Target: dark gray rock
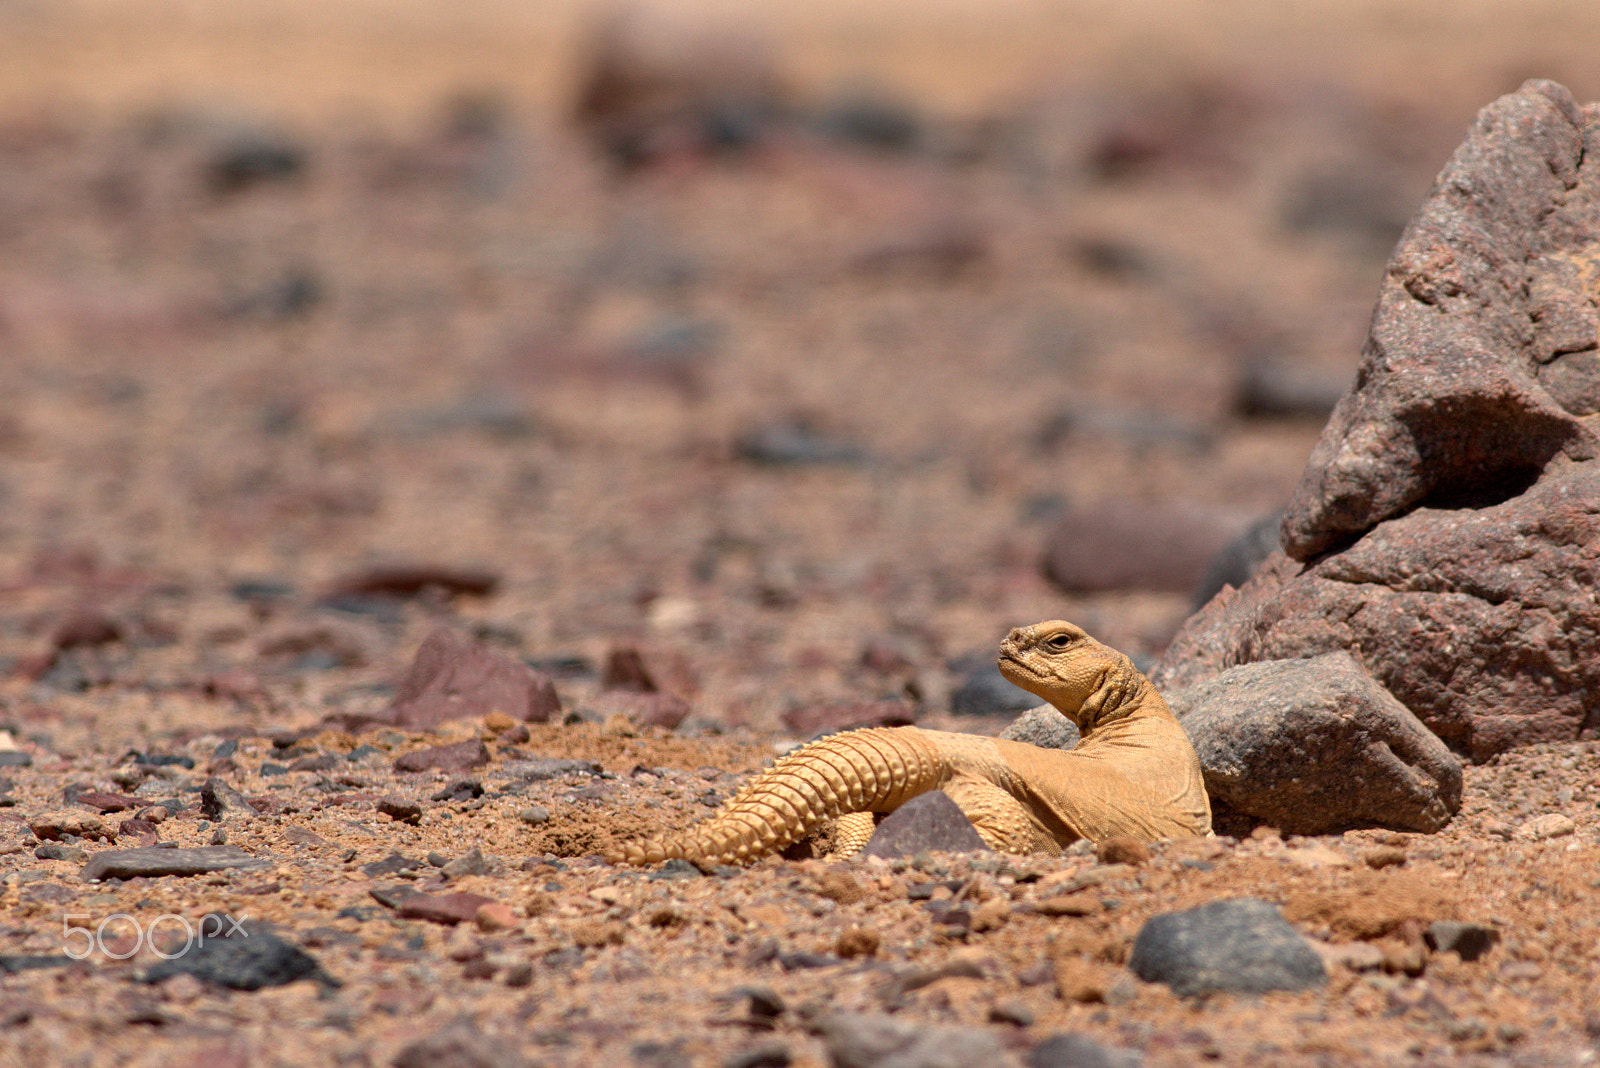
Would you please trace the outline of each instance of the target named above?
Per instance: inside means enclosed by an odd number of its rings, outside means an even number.
[[[1164,695],[1197,749],[1211,798],[1287,832],[1314,836],[1366,825],[1429,832],[1444,826],[1461,805],[1462,767],[1456,756],[1346,652],[1339,651],[1308,659],[1271,661],[1232,668],[1196,686]]]
[[[999,737],[1045,748],[1072,749],[1078,744],[1081,736],[1076,725],[1052,705],[1044,704],[1029,709],[1023,713],[1000,733]]]
[[[1106,1048],[1083,1034],[1063,1033],[1045,1039],[1028,1052],[1024,1059],[1025,1068],[1133,1068],[1141,1059],[1130,1051]]]
[[[1429,948],[1435,952],[1453,951],[1465,962],[1475,961],[1500,941],[1500,932],[1496,929],[1475,924],[1449,921],[1438,921],[1429,925],[1423,936]]]
[[[254,856],[235,846],[210,846],[186,848],[164,848],[158,847],[102,851],[92,856],[80,874],[84,882],[115,878],[187,876],[227,870],[251,870],[271,867],[276,862],[275,858]]]
[[[1452,748],[1481,761],[1511,746],[1600,735],[1600,613],[1592,548],[1600,538],[1600,436],[1586,418],[1600,406],[1600,323],[1592,280],[1600,261],[1600,105],[1578,110],[1567,91],[1550,82],[1532,82],[1484,109],[1401,240],[1388,265],[1355,384],[1331,416],[1284,516],[1282,546],[1239,591],[1218,596],[1186,623],[1151,676],[1162,690],[1181,689],[1241,663],[1308,657],[1343,648],[1355,654],[1371,675]]]
[[[1257,994],[1273,991],[1298,991],[1323,985],[1328,980],[1322,961],[1309,942],[1284,920],[1275,906],[1257,899],[1242,898],[1213,902],[1193,909],[1151,917],[1137,935],[1128,963],[1131,970],[1144,981],[1165,983],[1179,996],[1200,996],[1221,992]]]
[[[15,974],[24,971],[42,968],[63,967],[69,966],[75,962],[73,957],[61,954],[41,955],[11,954],[0,954],[0,974]]]
[[[142,977],[146,982],[155,983],[177,975],[191,975],[207,983],[232,989],[251,991],[307,979],[326,987],[340,985],[323,971],[316,959],[263,926],[250,927],[247,921],[235,921],[226,916],[210,914],[202,918],[194,936],[184,945],[163,949],[170,956],[147,970]]]
[[[935,790],[916,797],[885,817],[863,851],[863,855],[890,859],[913,856],[926,851],[963,852],[988,851],[988,846],[955,802],[942,792]]]
[[[951,695],[951,711],[961,715],[1012,715],[1029,708],[1037,702],[1037,697],[1009,682],[1000,672],[993,651],[962,656],[952,664],[952,670],[959,674],[960,679]]]
[[[1015,1066],[1016,1062],[1007,1052],[997,1037],[984,1030],[929,1026],[926,1022],[879,1014],[837,1012],[822,1018],[819,1029],[833,1068],[968,1068],[975,1065]]]

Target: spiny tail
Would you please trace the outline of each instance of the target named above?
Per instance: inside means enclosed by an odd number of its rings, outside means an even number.
[[[869,728],[828,736],[785,755],[745,786],[714,815],[680,835],[626,843],[611,859],[639,866],[677,857],[708,863],[747,863],[782,849],[810,834],[821,821],[851,812],[890,811],[915,796],[941,786],[949,769],[935,744],[914,727]]]

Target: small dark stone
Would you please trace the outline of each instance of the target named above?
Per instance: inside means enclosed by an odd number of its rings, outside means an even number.
[[[430,590],[437,590],[449,596],[463,595],[481,597],[491,596],[501,582],[498,574],[485,570],[471,570],[431,564],[412,564],[377,567],[342,578],[333,583],[324,598],[375,595],[406,598],[416,597]]]
[[[341,758],[332,754],[324,754],[302,757],[295,760],[287,769],[292,772],[322,772],[331,770],[341,764]]]
[[[375,879],[399,874],[403,872],[420,870],[423,866],[422,862],[404,856],[396,852],[381,860],[370,862],[361,866],[360,870],[367,876]]]
[[[793,1062],[787,1046],[776,1043],[768,1043],[731,1055],[723,1060],[724,1068],[786,1068]]]
[[[1424,933],[1424,938],[1429,948],[1435,952],[1453,951],[1464,961],[1476,961],[1500,941],[1500,933],[1496,929],[1475,924],[1445,921],[1431,923]]]
[[[1138,1063],[1138,1056],[1128,1051],[1108,1049],[1084,1035],[1065,1033],[1045,1039],[1028,1052],[1024,1059],[1026,1068],[1131,1068]]]
[[[750,1017],[758,1019],[775,1020],[786,1011],[786,1005],[780,995],[769,987],[756,985],[745,985],[737,988],[731,992],[730,998],[746,1000]]]
[[[0,753],[0,767],[28,767],[32,765],[32,757],[27,751],[13,749],[2,749]]]
[[[646,879],[654,881],[703,878],[704,874],[695,864],[681,858],[673,858],[666,861],[657,869],[647,874]]]
[[[863,856],[876,856],[888,859],[911,857],[926,851],[965,852],[988,852],[989,848],[960,808],[943,791],[930,791],[901,806],[884,818],[863,851]]]
[[[306,153],[301,146],[280,135],[262,132],[240,132],[218,147],[204,166],[205,185],[215,194],[234,194],[261,184],[298,179],[307,167]]]
[[[779,953],[777,960],[786,971],[793,971],[835,966],[845,963],[841,958],[828,954],[806,951],[795,951],[786,953]]]
[[[82,870],[81,877],[85,882],[114,878],[187,876],[225,870],[251,870],[272,867],[276,862],[274,858],[254,856],[235,846],[176,848],[153,847],[124,850],[108,850],[94,854]]]
[[[156,983],[175,975],[188,974],[208,983],[233,989],[251,991],[307,979],[326,987],[339,986],[338,982],[325,973],[316,959],[264,927],[247,928],[248,921],[235,921],[230,917],[209,913],[198,926],[196,943],[169,959],[161,961],[146,971],[142,977],[145,982]]]
[[[33,969],[69,966],[75,962],[73,958],[65,955],[20,955],[0,954],[0,974],[13,974]]]
[[[220,820],[230,817],[241,819],[253,819],[259,814],[243,796],[221,779],[213,777],[205,781],[201,787],[201,812],[207,819]]]
[[[186,755],[150,753],[131,751],[124,759],[137,765],[144,765],[152,767],[162,767],[175,766],[191,769],[195,766],[194,759]],[[224,756],[231,756],[237,750],[237,739],[222,744],[234,746],[225,754],[216,754],[219,759]]]
[[[453,781],[443,789],[430,796],[431,801],[463,801],[472,800],[483,796],[484,790],[482,783],[476,780],[465,779]]]
[[[960,675],[960,680],[951,695],[951,709],[955,714],[976,716],[999,715],[1015,715],[1039,704],[1037,697],[1006,680],[999,670],[993,653],[981,653],[962,657],[951,668]]]
[[[274,762],[263,762],[258,769],[258,774],[262,777],[275,777],[284,775],[289,772],[289,768],[282,764]]]
[[[416,825],[420,823],[423,810],[419,802],[392,795],[380,799],[376,805],[379,812],[388,816],[396,821]]]
[[[612,649],[608,656],[601,681],[601,689],[606,690],[620,690],[639,693],[659,693],[659,687],[644,663],[642,656],[637,648],[627,646]]]
[[[228,739],[215,747],[212,754],[212,759],[219,760],[230,758],[236,754],[238,749],[239,743],[238,739]],[[145,761],[138,761],[142,763]]]
[[[35,857],[39,859],[70,861],[76,863],[83,863],[88,860],[88,852],[79,846],[65,845],[58,842],[43,842],[34,851]]]
[[[1200,996],[1217,992],[1263,993],[1276,990],[1301,990],[1323,985],[1328,980],[1322,961],[1303,936],[1284,920],[1275,906],[1256,899],[1242,898],[1214,902],[1185,911],[1154,916],[1144,924],[1136,939],[1127,965],[1144,981],[1166,983],[1178,996]]]
[[[449,860],[441,866],[443,873],[451,878],[458,878],[463,876],[487,874],[491,869],[491,862],[483,856],[479,847],[474,846],[470,851],[456,858]]]
[[[52,634],[51,643],[55,649],[60,650],[107,644],[121,640],[123,636],[123,629],[120,623],[108,614],[94,609],[85,608],[72,613],[61,622]]]
[[[865,462],[866,455],[858,445],[829,437],[809,420],[797,418],[749,431],[735,443],[735,451],[739,458],[752,463],[776,467],[818,465],[857,466]]]

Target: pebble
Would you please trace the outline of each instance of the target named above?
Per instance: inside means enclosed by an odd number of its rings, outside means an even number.
[[[1165,983],[1179,996],[1198,996],[1216,992],[1263,993],[1276,990],[1301,990],[1323,985],[1328,978],[1323,963],[1308,941],[1284,920],[1275,906],[1256,899],[1240,898],[1213,902],[1190,910],[1153,916],[1138,933],[1128,963],[1131,970],[1144,981]]]
[[[58,840],[69,837],[95,839],[110,841],[115,835],[99,817],[68,810],[59,810],[42,814],[30,821],[29,826],[34,835],[40,839]]]
[[[1560,813],[1547,813],[1519,824],[1513,833],[1513,839],[1519,841],[1540,841],[1573,834],[1576,829],[1575,822],[1567,815]]]
[[[259,814],[240,793],[221,779],[213,777],[206,780],[201,786],[201,812],[207,819],[220,820],[230,817],[241,820],[253,819]]]
[[[724,1068],[787,1068],[792,1062],[791,1055],[787,1047],[779,1043],[767,1043],[729,1056],[723,1062]]]
[[[394,770],[398,772],[420,772],[433,770],[449,772],[463,772],[483,767],[488,764],[490,757],[487,747],[481,739],[470,739],[459,743],[429,747],[403,754],[394,760]]]
[[[420,824],[423,810],[420,803],[397,795],[387,795],[377,802],[376,807],[379,812],[398,822],[414,825]]]
[[[82,864],[88,860],[88,854],[82,847],[65,845],[58,842],[45,842],[38,846],[33,853],[37,859],[69,861]]]
[[[1108,1049],[1084,1035],[1064,1033],[1045,1039],[1028,1052],[1024,1059],[1025,1068],[1132,1068],[1140,1062],[1137,1055],[1125,1050]]]
[[[883,818],[861,855],[886,859],[909,858],[928,851],[961,852],[990,852],[989,848],[960,808],[942,791],[934,790],[917,797]]]
[[[541,805],[531,805],[522,809],[518,813],[518,817],[522,822],[532,825],[540,825],[548,822],[552,818],[549,809]]]
[[[974,1065],[1011,1066],[1017,1064],[996,1036],[984,1030],[931,1026],[922,1021],[880,1014],[837,1012],[824,1017],[820,1022],[819,1031],[834,1068],[967,1068]]]
[[[470,1018],[461,1017],[437,1031],[406,1046],[397,1053],[391,1063],[394,1068],[521,1068],[529,1063],[510,1042],[485,1033]]]
[[[1465,963],[1476,960],[1488,952],[1500,939],[1500,932],[1492,928],[1475,924],[1446,921],[1438,921],[1429,925],[1423,936],[1429,948],[1435,952],[1455,952]]]
[[[464,892],[437,895],[418,892],[407,887],[391,896],[396,914],[402,918],[423,920],[448,925],[475,922],[480,907],[494,903],[492,899],[482,895]],[[374,891],[373,896],[382,903],[389,904]]]

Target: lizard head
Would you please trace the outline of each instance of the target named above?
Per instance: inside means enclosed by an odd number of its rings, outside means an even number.
[[[1122,654],[1094,640],[1072,623],[1057,620],[1014,629],[1000,645],[998,667],[1007,680],[1048,702],[1073,721],[1085,735],[1117,713],[1135,695],[1142,680],[1129,660]]]

